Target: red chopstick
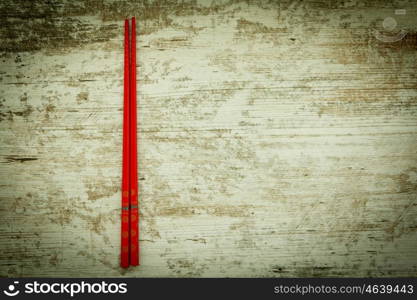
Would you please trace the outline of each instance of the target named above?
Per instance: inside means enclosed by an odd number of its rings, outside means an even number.
[[[122,193],[121,230],[121,267],[126,268],[130,265],[129,259],[130,247],[130,211],[129,207],[130,203],[130,174],[129,170],[130,160],[130,138],[129,134],[130,120],[130,112],[129,108],[130,104],[130,80],[129,69],[130,65],[129,30],[129,24],[128,20],[125,20],[124,37],[124,101],[123,124],[123,141],[122,174]]]
[[[131,69],[130,74],[130,125],[130,157],[131,161],[130,174],[130,187],[131,191],[130,200],[130,254],[130,265],[135,266],[139,265],[138,217],[139,217],[138,210],[138,198],[137,153],[137,104],[136,81],[136,22],[135,17],[133,17],[131,27],[131,48],[130,52],[131,58],[130,65]]]
[[[137,118],[136,105],[137,101],[136,96],[136,24],[134,16],[132,19],[131,34],[129,36],[129,20],[125,19],[124,46],[124,102],[123,125],[123,147],[122,170],[122,211],[121,215],[122,219],[121,224],[121,267],[126,268],[130,265],[135,266],[139,265],[139,233],[138,222],[139,218],[138,207],[138,191],[137,168]]]

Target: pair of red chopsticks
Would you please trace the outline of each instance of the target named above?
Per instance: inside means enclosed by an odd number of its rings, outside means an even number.
[[[129,20],[125,19],[124,54],[124,102],[123,125],[123,151],[122,174],[122,186],[121,241],[121,267],[126,268],[130,265],[135,266],[139,265],[139,233],[138,222],[139,218],[138,207],[137,153],[137,141],[136,84],[136,24],[134,16],[131,21],[131,28],[129,31]]]

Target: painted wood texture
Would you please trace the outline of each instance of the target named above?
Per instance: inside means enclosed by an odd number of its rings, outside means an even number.
[[[414,1],[169,1],[22,1],[2,0],[0,8],[0,276],[165,276],[169,277],[360,276],[417,276],[417,31],[416,5]],[[141,248],[141,266],[125,270],[119,269],[123,78],[123,19],[134,14],[138,20],[138,128]],[[377,40],[375,31],[393,33],[394,22],[408,34],[397,43]]]

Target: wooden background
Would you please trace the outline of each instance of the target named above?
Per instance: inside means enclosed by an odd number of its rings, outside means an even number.
[[[128,1],[24,1],[2,0],[0,7],[0,275],[4,277],[18,276],[163,276],[170,277],[417,276],[417,6],[415,1],[330,1]],[[134,14],[138,19],[138,129],[141,229],[141,266],[124,270],[119,268],[123,63],[123,19]],[[376,36],[396,36],[400,29],[408,34],[397,42],[380,41]]]

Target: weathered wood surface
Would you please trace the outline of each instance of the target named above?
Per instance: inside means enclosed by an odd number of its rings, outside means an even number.
[[[203,276],[417,276],[417,55],[417,8],[414,1],[184,1],[129,2],[105,1],[2,1],[0,5],[0,177],[0,276]],[[141,266],[125,271],[118,267],[120,221],[119,217],[121,169],[123,43],[123,18],[131,15],[138,16],[138,108],[141,232]],[[376,38],[374,30],[388,30],[381,25],[390,16],[409,33],[399,42],[382,42]],[[395,9],[406,9],[405,14],[395,15]]]

